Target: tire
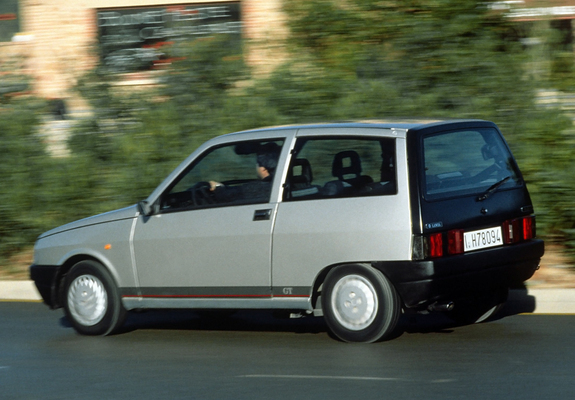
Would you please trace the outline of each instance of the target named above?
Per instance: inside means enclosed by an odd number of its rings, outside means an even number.
[[[455,306],[454,310],[448,313],[448,316],[457,323],[463,325],[467,325],[484,322],[496,315],[504,306],[507,300],[508,294],[508,289],[506,288],[490,292],[484,295],[460,300],[455,302]]]
[[[395,289],[383,273],[367,265],[357,264],[336,267],[329,272],[323,286],[321,299],[325,322],[333,334],[343,341],[369,343],[389,338],[397,326],[402,307],[400,298]]]
[[[66,315],[75,330],[81,334],[88,335],[109,335],[121,326],[125,320],[126,312],[123,306],[114,281],[109,273],[100,263],[90,260],[85,260],[74,265],[66,276],[64,294],[64,307]]]

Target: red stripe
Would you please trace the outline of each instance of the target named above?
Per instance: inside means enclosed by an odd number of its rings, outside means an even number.
[[[122,297],[131,297],[154,298],[241,298],[245,297],[250,298],[257,297],[255,298],[260,298],[265,297],[263,298],[271,297],[271,295],[125,295]]]
[[[124,295],[121,297],[128,298],[272,298],[272,295]],[[288,297],[297,297],[306,298],[310,295],[274,295],[273,297],[281,298]]]

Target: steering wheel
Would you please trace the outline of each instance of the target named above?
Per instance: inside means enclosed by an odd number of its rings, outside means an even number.
[[[195,205],[214,204],[216,203],[215,199],[211,190],[211,186],[209,182],[201,181],[193,185],[190,189],[189,189],[192,195],[192,200]]]

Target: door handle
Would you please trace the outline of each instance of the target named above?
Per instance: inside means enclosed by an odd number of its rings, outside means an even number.
[[[270,209],[266,209],[262,210],[256,210],[254,213],[253,221],[257,221],[270,220],[272,210]]]

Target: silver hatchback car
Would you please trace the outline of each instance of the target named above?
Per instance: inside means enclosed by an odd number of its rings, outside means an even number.
[[[67,224],[43,234],[37,239],[31,275],[47,306],[63,309],[77,332],[90,335],[110,334],[121,326],[128,311],[139,309],[264,309],[287,310],[298,315],[323,316],[329,329],[344,342],[373,342],[391,337],[403,312],[437,311],[449,313],[458,322],[473,323],[492,316],[505,302],[509,288],[532,277],[544,252],[544,243],[536,238],[534,212],[527,188],[512,154],[495,124],[480,119],[407,123],[367,122],[293,126],[251,130],[217,137],[203,144],[179,166],[144,200],[136,205]]]

